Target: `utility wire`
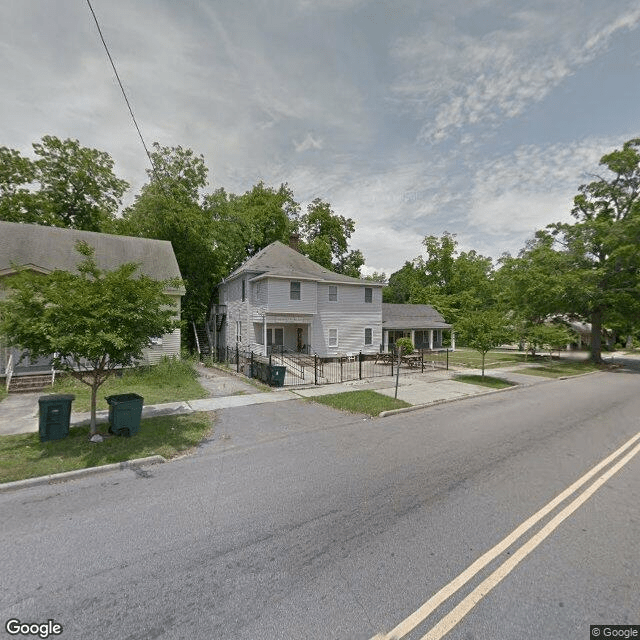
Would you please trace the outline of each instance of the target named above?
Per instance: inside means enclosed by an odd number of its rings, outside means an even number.
[[[155,177],[159,184],[163,187],[163,184],[156,171],[156,168],[137,122],[130,103],[120,78],[106,42],[96,15],[92,6],[90,0],[86,0],[96,25],[100,38],[102,42],[118,83],[134,124],[152,168]]]

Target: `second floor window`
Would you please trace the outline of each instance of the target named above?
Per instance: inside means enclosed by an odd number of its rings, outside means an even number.
[[[365,287],[364,291],[365,295],[365,303],[372,303],[372,288],[368,287]]]
[[[242,292],[241,297],[242,301],[245,301],[246,299],[246,282],[243,278],[241,285],[242,285]]]
[[[292,281],[290,284],[290,300],[301,300],[301,283],[298,281]]]
[[[329,293],[329,301],[333,301],[337,302],[338,300],[338,287],[335,285],[329,285],[329,289],[328,287]]]

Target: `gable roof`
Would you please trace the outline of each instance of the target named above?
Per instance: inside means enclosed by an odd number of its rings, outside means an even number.
[[[382,303],[382,324],[384,329],[450,329],[453,325],[446,323],[443,316],[435,309],[431,305],[409,304],[400,304]]]
[[[384,286],[379,283],[351,277],[333,272],[291,248],[278,241],[275,241],[246,261],[237,269],[224,279],[223,283],[228,281],[243,273],[255,273],[257,278],[268,277],[280,277],[306,279],[310,279],[324,282],[366,285],[371,286]]]
[[[112,270],[125,263],[134,262],[139,264],[139,272],[157,280],[164,280],[181,277],[179,269],[171,243],[167,241],[116,235],[54,227],[0,221],[0,277],[15,272],[15,266],[25,266],[44,273],[60,270],[74,272],[84,257],[74,249],[77,241],[84,241],[95,249],[95,258],[99,269]],[[185,288],[171,289],[182,294]]]

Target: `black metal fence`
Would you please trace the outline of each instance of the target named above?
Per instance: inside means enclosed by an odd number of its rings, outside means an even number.
[[[449,350],[422,350],[400,357],[395,353],[361,354],[324,358],[314,355],[297,353],[273,352],[266,356],[245,350],[237,347],[222,347],[217,350],[217,360],[250,377],[264,378],[263,366],[276,367],[285,367],[285,373],[283,381],[284,386],[297,386],[307,384],[329,384],[385,376],[402,375],[449,368]]]

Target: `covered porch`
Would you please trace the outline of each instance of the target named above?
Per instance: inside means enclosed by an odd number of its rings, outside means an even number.
[[[311,327],[313,319],[313,315],[297,315],[293,316],[283,315],[266,314],[258,320],[254,317],[252,342],[258,346],[256,350],[266,356],[274,352],[279,353],[301,353],[308,354],[312,352],[311,340],[312,332]]]

